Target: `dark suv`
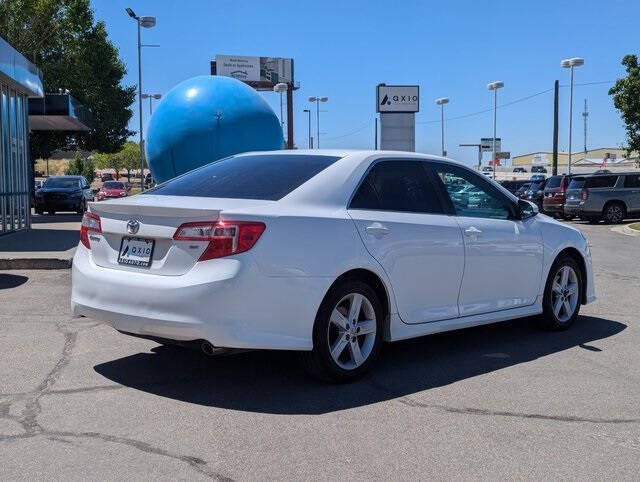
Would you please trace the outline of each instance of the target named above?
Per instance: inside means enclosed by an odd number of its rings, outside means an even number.
[[[640,214],[640,173],[605,174],[596,174],[573,177],[566,192],[566,200],[564,210],[565,215],[570,216],[576,215],[591,222],[598,222],[602,219],[608,223],[614,224],[621,223],[625,218],[635,214]]]
[[[58,211],[75,211],[81,215],[86,209],[88,202],[95,200],[92,191],[86,179],[82,176],[52,176],[45,181],[40,189],[35,192],[35,213],[40,214],[46,211],[53,215]]]
[[[543,192],[543,208],[545,213],[556,216],[565,217],[564,206],[566,199],[566,192],[572,177],[568,175],[558,175],[549,177],[548,179]]]

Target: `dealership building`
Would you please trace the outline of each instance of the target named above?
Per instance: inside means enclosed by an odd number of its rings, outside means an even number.
[[[631,156],[627,157],[626,150],[618,148],[599,148],[585,151],[575,152],[572,153],[572,166],[600,166],[605,159],[608,167],[619,166],[632,166],[636,164],[638,159],[638,153],[632,152]],[[552,166],[553,154],[551,151],[540,151],[512,157],[512,166],[523,167],[529,170],[533,165]],[[560,168],[568,166],[568,152],[558,152],[558,165]]]

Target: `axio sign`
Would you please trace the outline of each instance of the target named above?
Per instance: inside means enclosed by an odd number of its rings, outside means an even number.
[[[377,85],[377,112],[414,113],[419,111],[419,86],[393,86],[382,84]]]

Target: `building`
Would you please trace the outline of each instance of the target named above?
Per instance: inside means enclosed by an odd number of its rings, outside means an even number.
[[[589,164],[587,165],[600,164],[606,157],[609,164],[624,162],[627,158],[625,149],[616,148],[599,148],[586,151],[586,156],[584,151],[576,152],[572,153],[572,165]],[[512,166],[524,167],[529,170],[531,166],[535,165],[552,166],[553,154],[551,151],[540,151],[512,157]],[[568,152],[558,152],[558,167],[564,167],[568,165]],[[629,164],[633,164],[638,155],[637,153],[632,153]]]
[[[31,163],[29,149],[28,97],[44,97],[42,75],[39,69],[0,37],[0,185],[0,234],[30,227],[30,193],[32,189]]]

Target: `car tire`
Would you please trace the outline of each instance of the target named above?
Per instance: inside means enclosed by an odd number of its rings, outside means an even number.
[[[313,350],[302,354],[304,366],[308,373],[321,380],[336,383],[345,383],[356,379],[365,374],[377,357],[381,348],[384,325],[382,305],[375,292],[368,284],[358,280],[345,280],[331,288],[318,310],[313,329]]]
[[[36,209],[34,210],[35,214],[42,215],[44,214],[44,210],[42,209]]]
[[[555,261],[550,270],[545,287],[543,299],[543,312],[539,319],[539,326],[543,329],[550,331],[566,330],[573,324],[578,316],[582,301],[583,285],[582,272],[577,262],[572,257],[562,256]]]
[[[622,223],[626,215],[626,208],[623,203],[619,202],[611,202],[606,205],[603,210],[603,218],[607,224],[618,224]]]
[[[592,224],[596,224],[600,222],[600,217],[598,216],[590,216],[583,218],[586,219],[588,223]]]

